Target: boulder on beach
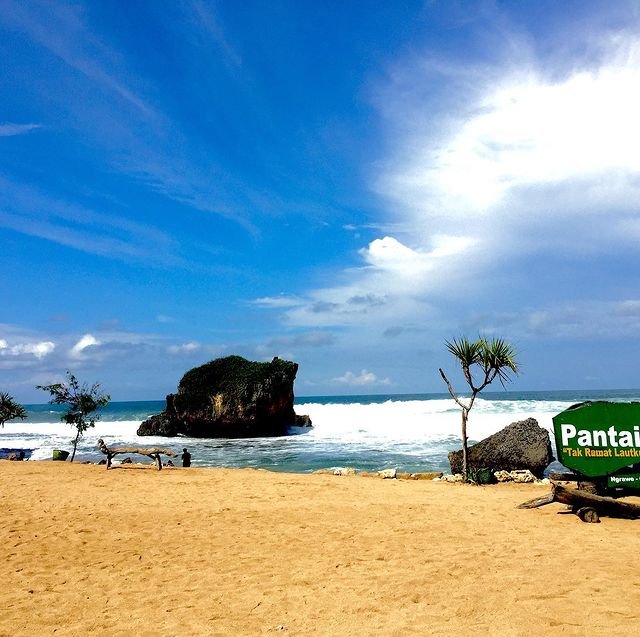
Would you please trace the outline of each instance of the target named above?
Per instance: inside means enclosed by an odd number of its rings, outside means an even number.
[[[137,435],[172,436],[183,435],[201,438],[234,438],[276,436],[286,435],[292,426],[312,426],[308,416],[296,416],[293,406],[294,398],[293,385],[298,368],[297,363],[276,358],[267,363],[249,361],[239,356],[229,356],[211,361],[187,372],[179,383],[177,393],[168,395],[165,411],[144,421],[137,431]]]
[[[554,460],[548,431],[540,426],[534,418],[530,418],[523,421],[514,422],[495,434],[470,447],[468,457],[468,466],[470,470],[489,469],[493,471],[512,471],[528,469],[535,476],[540,478],[548,465]],[[452,473],[462,473],[463,454],[462,450],[449,452],[448,456]]]

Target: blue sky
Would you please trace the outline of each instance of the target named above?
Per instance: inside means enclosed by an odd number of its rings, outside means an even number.
[[[0,0],[0,292],[0,388],[27,402],[47,399],[34,385],[59,381],[67,368],[89,382],[100,381],[115,400],[163,398],[190,367],[233,352],[259,361],[278,356],[299,361],[297,395],[444,391],[437,368],[454,369],[442,342],[460,334],[502,335],[518,348],[522,371],[513,389],[636,388],[640,327],[640,8],[636,2],[437,2],[222,2],[40,2]]]

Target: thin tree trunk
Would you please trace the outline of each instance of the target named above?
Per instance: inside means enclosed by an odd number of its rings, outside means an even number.
[[[462,432],[463,454],[463,476],[465,483],[468,479],[468,449],[467,426],[468,413],[467,409],[463,408],[462,413]]]
[[[75,457],[78,442],[80,435],[80,431],[78,430],[74,443],[72,455],[70,461],[71,462],[73,462]]]

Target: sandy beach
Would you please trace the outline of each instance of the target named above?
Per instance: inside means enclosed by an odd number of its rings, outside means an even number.
[[[354,476],[298,475],[252,470],[166,469],[161,472],[134,465],[106,471],[103,466],[48,462],[0,463],[1,542],[3,573],[0,635],[358,635],[509,636],[610,634],[636,636],[640,625],[640,578],[636,559],[640,522],[603,518],[601,524],[584,524],[556,503],[534,511],[514,509],[523,501],[544,493],[549,486],[523,485],[469,486],[426,481],[386,480]]]

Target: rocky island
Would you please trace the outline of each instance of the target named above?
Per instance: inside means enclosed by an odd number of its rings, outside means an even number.
[[[276,358],[267,363],[249,361],[241,356],[230,356],[213,360],[188,371],[179,382],[177,393],[167,395],[166,408],[162,413],[151,417],[141,424],[136,433],[140,436],[173,436],[182,435],[201,438],[236,438],[278,436],[287,435],[291,426],[311,426],[309,416],[296,416],[293,405],[294,401],[293,385],[298,369],[297,363]]]

